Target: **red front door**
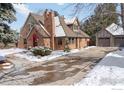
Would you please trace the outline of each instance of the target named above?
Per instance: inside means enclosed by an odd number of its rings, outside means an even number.
[[[38,38],[36,34],[34,34],[33,37],[33,47],[38,46]]]

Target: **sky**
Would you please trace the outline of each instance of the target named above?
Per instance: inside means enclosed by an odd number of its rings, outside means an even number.
[[[13,4],[14,7],[16,11],[16,15],[17,21],[14,22],[10,24],[11,28],[17,30],[19,33],[20,31],[20,29],[24,24],[27,18],[29,13],[31,12],[36,13],[40,10],[47,9],[51,9],[57,11],[60,15],[64,15],[65,18],[69,18],[70,19],[74,17],[73,15],[72,17],[73,10],[74,10],[73,6],[69,6],[69,4],[67,3],[28,3],[24,4]],[[85,18],[91,14],[91,13],[85,10],[81,10],[84,12],[81,12],[81,14],[77,16],[79,19],[80,20]]]

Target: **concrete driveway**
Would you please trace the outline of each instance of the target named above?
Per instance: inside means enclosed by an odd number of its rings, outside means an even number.
[[[12,72],[7,75],[6,75],[0,80],[0,84],[3,85],[72,85],[78,82],[83,78],[84,78],[89,71],[109,52],[117,50],[117,48],[112,48],[108,47],[104,48],[100,47],[96,47],[88,49],[81,51],[77,53],[66,55],[55,59],[47,62],[40,62],[36,63],[28,62],[27,60],[15,58],[14,57],[10,58],[12,57],[7,58],[13,62],[18,62],[19,59],[19,64],[22,60],[22,62],[27,61],[27,65],[22,66],[21,68],[16,70]]]

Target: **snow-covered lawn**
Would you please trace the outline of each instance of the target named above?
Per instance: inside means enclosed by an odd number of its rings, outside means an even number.
[[[97,46],[88,46],[84,49],[88,49],[95,48]],[[82,47],[82,49],[83,49],[83,48]]]
[[[14,54],[15,56],[20,58],[24,58],[30,61],[35,61],[36,62],[41,61],[45,61],[53,59],[67,54],[74,53],[85,50],[85,49],[89,49],[94,47],[96,46],[89,46],[89,47],[78,49],[72,49],[71,51],[67,53],[68,52],[63,52],[63,50],[53,51],[51,54],[51,55],[46,56],[42,57],[38,56],[34,56],[31,52],[26,52],[26,50],[24,49],[15,48],[5,49],[1,49],[0,52],[0,56],[1,60],[6,58],[5,57],[5,56],[10,54]]]
[[[91,46],[89,47],[78,49],[73,49],[69,52],[63,52],[63,50],[61,50],[53,51],[50,55],[46,56],[35,56],[29,51],[24,49],[16,48],[4,49],[0,49],[0,60],[5,60],[7,55],[9,55],[13,54],[13,56],[23,59],[26,59],[30,61],[31,62],[41,62],[46,61],[57,58],[58,57],[69,54],[78,52],[83,51],[87,49],[93,48],[95,46]],[[22,63],[16,62],[15,63],[17,67],[18,63],[20,68],[21,65],[19,64],[25,64],[21,62]]]
[[[68,54],[75,53],[81,51],[78,49],[73,49],[69,52],[63,52],[63,50],[61,50],[53,51],[50,55],[46,56],[41,57],[43,56],[35,56],[30,52],[24,53],[26,52],[14,54],[16,57],[23,58],[27,59],[27,60],[36,62],[43,61],[47,61],[61,56]]]
[[[6,60],[6,56],[10,54],[18,53],[26,50],[17,48],[12,48],[10,49],[0,49],[0,61],[2,61]],[[4,69],[9,69],[13,67],[14,65],[11,63],[6,62],[2,64],[1,63],[1,67]]]
[[[106,55],[94,68],[94,69],[89,72],[84,79],[83,79],[78,83],[74,85],[77,85],[92,86],[109,86],[107,85],[114,86],[120,85],[124,86],[124,50],[122,51],[118,51],[120,50],[113,52],[112,52]]]
[[[26,50],[23,49],[15,48],[12,48],[8,49],[0,49],[0,61],[5,60],[5,56],[11,54],[21,52]]]
[[[17,48],[11,48],[9,49],[0,49],[0,54],[1,56],[5,56],[11,54],[22,52],[27,50],[23,49]]]
[[[63,52],[63,50],[59,50],[53,51],[50,55],[41,57],[42,56],[35,56],[30,52],[24,53],[26,52],[14,54],[16,57],[23,58],[28,59],[26,60],[37,62],[42,61],[46,61],[57,58],[58,57],[68,54],[74,53],[86,50],[87,49],[93,48],[97,46],[87,46],[89,47],[78,49],[73,49],[69,52]]]

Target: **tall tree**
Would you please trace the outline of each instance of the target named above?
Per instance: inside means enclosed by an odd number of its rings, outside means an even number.
[[[95,34],[97,31],[101,31],[100,30],[105,28],[109,25],[113,23],[118,23],[118,15],[112,14],[113,13],[116,13],[116,10],[117,4],[107,3],[103,4],[97,4],[95,9],[94,10],[94,14],[89,17],[86,21],[82,22],[81,23],[81,29],[87,33],[87,34],[91,36],[91,37],[95,44]],[[110,14],[107,12],[109,11],[113,12],[111,14]],[[77,9],[76,12],[78,9],[77,7]]]
[[[124,30],[124,3],[122,3],[120,4],[121,10],[121,14],[122,26]]]
[[[123,29],[124,29],[124,3],[120,3],[116,4],[116,7],[120,7],[120,11],[117,12],[109,11],[110,10],[104,11],[104,15],[109,15],[107,16],[112,15],[119,15],[117,16],[121,17],[121,21]],[[73,4],[70,5],[73,5],[74,8],[73,13],[75,14],[79,14],[84,8],[87,9],[91,9],[89,10],[94,9],[91,7],[96,6],[100,5],[98,4],[100,3],[94,4],[96,3],[92,4],[88,3],[90,4],[88,4],[77,3]],[[102,10],[103,10],[103,9],[102,8]]]
[[[11,22],[16,21],[15,12],[16,14],[16,12],[12,4],[10,3],[0,3],[0,40],[3,44],[4,43],[5,46],[9,43],[12,37],[11,38],[12,33],[8,24],[13,23]]]

